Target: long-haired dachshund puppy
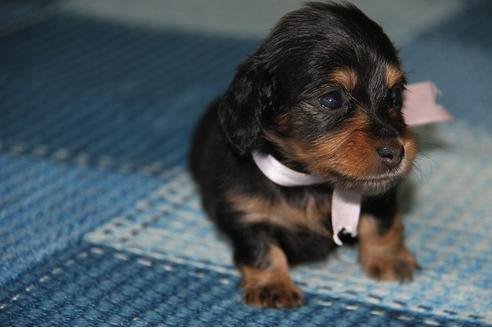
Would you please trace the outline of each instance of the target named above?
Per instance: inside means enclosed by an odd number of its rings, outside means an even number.
[[[331,220],[331,195],[336,188],[363,194],[358,233],[360,263],[370,277],[385,280],[409,280],[418,265],[402,241],[402,227],[397,210],[396,189],[398,182],[410,171],[415,155],[415,142],[402,117],[402,91],[405,87],[405,80],[395,48],[381,28],[353,5],[331,3],[311,3],[284,16],[257,50],[240,65],[234,78],[224,95],[211,104],[196,129],[190,156],[191,170],[201,192],[203,205],[209,216],[230,239],[234,250],[234,260],[242,275],[245,303],[265,307],[294,307],[302,304],[302,294],[289,276],[288,265],[325,258],[335,248]],[[323,181],[315,185],[286,187],[273,182],[262,173],[253,158],[252,153],[270,155],[283,165],[298,172],[321,177]]]

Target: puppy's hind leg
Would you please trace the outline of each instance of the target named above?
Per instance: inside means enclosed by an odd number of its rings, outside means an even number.
[[[245,304],[261,307],[281,308],[288,307],[296,307],[302,305],[302,294],[300,290],[291,279],[288,272],[288,264],[286,256],[283,250],[270,238],[262,225],[251,225],[246,228],[241,230],[237,239],[234,240],[235,252],[235,261],[242,274],[241,284],[243,288],[243,296]]]

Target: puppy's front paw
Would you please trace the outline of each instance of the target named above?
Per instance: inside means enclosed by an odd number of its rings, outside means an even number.
[[[373,251],[368,254],[361,254],[360,261],[367,274],[372,278],[379,280],[389,280],[408,281],[413,279],[413,274],[416,269],[421,269],[415,258],[407,249],[403,247],[397,250],[389,252],[383,252]]]
[[[269,284],[244,288],[244,302],[249,305],[261,307],[280,308],[288,308],[297,307],[302,305],[302,292],[294,284],[278,283],[271,283]]]

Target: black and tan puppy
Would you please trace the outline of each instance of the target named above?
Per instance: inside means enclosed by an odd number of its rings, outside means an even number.
[[[356,191],[364,195],[360,220],[358,225],[360,262],[369,275],[377,279],[410,280],[417,263],[402,242],[402,227],[398,214],[396,200],[396,185],[410,169],[415,155],[414,141],[401,115],[402,97],[405,81],[394,46],[380,27],[351,4],[311,3],[284,17],[256,51],[239,66],[237,73],[224,95],[212,103],[197,127],[190,156],[191,170],[201,192],[204,209],[233,243],[235,262],[242,275],[245,302],[252,305],[272,307],[292,307],[302,304],[302,293],[289,277],[288,265],[322,259],[334,248],[330,218],[331,195],[334,188]],[[321,177],[327,182],[307,187],[281,187],[265,177],[252,159],[252,151],[272,155],[289,168]]]

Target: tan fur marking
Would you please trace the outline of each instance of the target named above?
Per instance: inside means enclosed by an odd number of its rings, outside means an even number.
[[[354,90],[357,83],[357,73],[352,69],[348,67],[343,67],[336,70],[329,75],[329,81],[338,84],[342,86],[347,90]]]
[[[330,167],[336,167],[338,172],[351,177],[370,175],[377,170],[379,163],[374,154],[374,140],[369,137],[366,133],[357,129],[352,129],[349,137],[347,138],[345,133],[341,133],[331,137],[330,140],[321,140],[323,143],[319,146],[314,148],[316,153],[320,155],[322,159],[330,160]],[[331,150],[333,144],[340,147],[335,151]],[[325,166],[326,162],[322,162],[318,164]],[[319,166],[318,170],[324,169]]]
[[[403,136],[402,141],[405,152],[405,160],[408,164],[407,165],[411,166],[416,156],[417,151],[417,147],[416,145],[414,135],[409,132]]]
[[[293,138],[280,138],[270,134],[265,135],[268,139],[280,146],[281,150],[285,152],[286,157],[305,163],[310,172],[315,173],[322,176],[330,173],[326,169],[334,169],[339,173],[352,177],[372,175],[377,169],[379,164],[379,159],[375,156],[374,145],[376,141],[369,137],[364,131],[367,121],[367,115],[361,110],[357,110],[355,115],[344,122],[344,128],[334,133],[329,134],[310,144],[305,144]]]
[[[408,131],[401,139],[388,140],[373,138],[366,132],[367,115],[362,109],[358,108],[354,116],[344,121],[344,128],[324,136],[313,142],[306,143],[292,137],[280,137],[270,132],[265,134],[266,138],[277,145],[285,157],[304,164],[309,172],[322,176],[329,176],[334,172],[344,176],[356,179],[380,174],[386,170],[382,164],[375,150],[379,144],[391,142],[400,143],[404,146],[405,154],[402,167],[402,172],[409,172],[416,153],[416,148],[413,135]]]
[[[385,77],[387,86],[390,88],[394,87],[395,85],[401,81],[403,75],[401,71],[397,66],[393,65],[388,65],[386,66]]]
[[[272,200],[268,200],[255,196],[248,195],[235,192],[228,192],[226,196],[234,208],[242,213],[241,221],[249,223],[258,223],[262,222],[276,225],[291,229],[302,227],[309,229],[321,234],[330,235],[324,226],[323,221],[329,219],[330,209],[331,203],[330,199],[322,200],[317,200],[312,196],[308,196],[306,202],[301,206],[297,206],[288,202],[284,199]]]
[[[265,268],[260,269],[249,266],[241,266],[240,269],[244,276],[242,283],[245,288],[268,284],[279,279],[284,280],[290,280],[288,273],[288,263],[284,252],[277,246],[272,244],[266,259],[268,266]]]
[[[242,266],[238,269],[242,272],[242,286],[244,289],[244,299],[247,304],[256,306],[279,307],[292,307],[301,305],[302,301],[302,295],[300,290],[292,281],[288,272],[288,264],[287,259],[284,253],[278,246],[271,244],[267,259],[268,267],[260,269],[249,266]]]
[[[407,280],[412,279],[413,272],[418,266],[412,254],[405,247],[402,240],[402,225],[398,217],[396,218],[393,225],[383,234],[379,233],[376,221],[373,217],[367,215],[363,215],[360,220],[358,229],[359,231],[359,260],[369,276],[377,279],[386,280]]]
[[[378,228],[376,222],[374,218],[368,215],[361,216],[359,227],[358,227],[361,243],[366,244],[360,246],[367,247],[372,249],[383,248],[393,248],[398,247],[402,245],[401,240],[401,231],[402,227],[401,223],[399,219],[395,219],[395,222],[385,234],[381,235],[378,232]]]

